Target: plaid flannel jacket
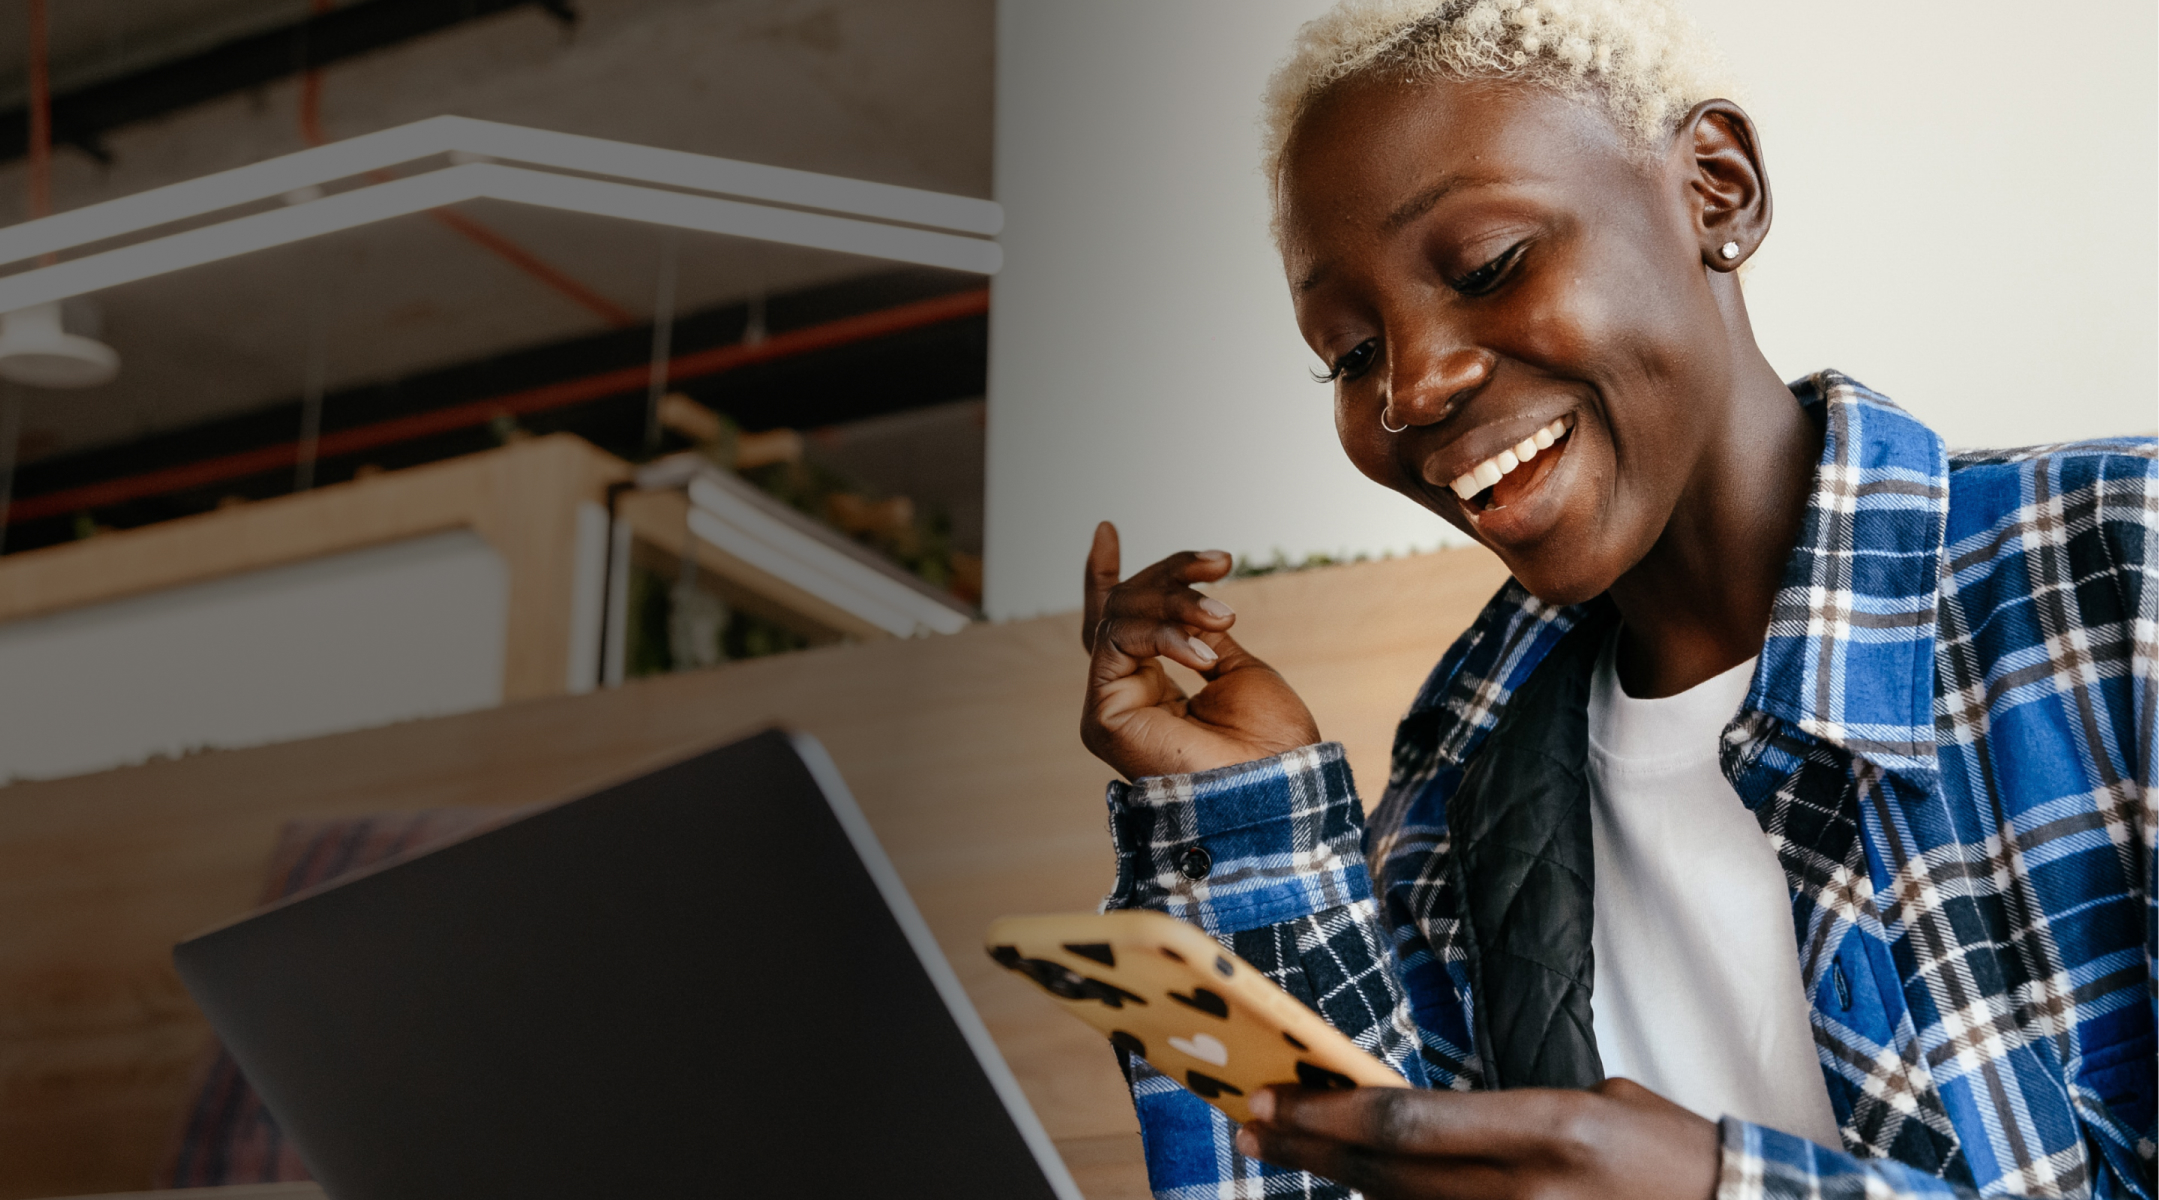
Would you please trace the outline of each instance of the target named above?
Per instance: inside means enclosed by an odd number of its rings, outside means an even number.
[[[2159,790],[2159,571],[2145,545],[2159,525],[2159,453],[2148,438],[1951,455],[1919,421],[1849,379],[1828,371],[1793,387],[1827,431],[1801,538],[1788,565],[1747,701],[1724,732],[1723,769],[1770,839],[1785,870],[1817,1050],[1845,1144],[1834,1149],[1726,1117],[1719,1197],[2080,1196],[2153,1198],[2159,985]],[[1366,826],[1340,746],[1330,743],[1207,773],[1112,784],[1108,795],[1120,877],[1105,906],[1158,908],[1203,926],[1419,1086],[1481,1087],[1461,924],[1450,882],[1447,801],[1513,694],[1585,609],[1546,607],[1510,581],[1439,663],[1398,730],[1387,792]],[[1157,1197],[1347,1196],[1339,1185],[1237,1156],[1227,1120],[1136,1058],[1126,1063]],[[1199,882],[1177,869],[1190,846],[1207,848],[1214,866]]]

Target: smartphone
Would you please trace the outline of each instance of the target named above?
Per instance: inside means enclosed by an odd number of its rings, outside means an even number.
[[[1308,1007],[1193,925],[1156,911],[1123,910],[1110,913],[1008,917],[991,924],[987,951],[997,963],[1030,979],[1080,1019],[1106,1034],[1112,1044],[1140,1057],[1240,1123],[1250,1118],[1246,1098],[1273,1083],[1335,1089],[1411,1086],[1394,1069],[1357,1046]]]

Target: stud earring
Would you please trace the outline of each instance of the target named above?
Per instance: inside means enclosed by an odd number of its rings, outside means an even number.
[[[1736,259],[1741,251],[1737,241],[1727,241],[1720,249],[1721,256],[1726,260]]]

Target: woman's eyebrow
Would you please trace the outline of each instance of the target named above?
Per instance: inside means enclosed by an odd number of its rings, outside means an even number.
[[[1427,212],[1451,191],[1468,184],[1489,182],[1458,174],[1451,174],[1427,185],[1388,214],[1381,226],[1383,232],[1392,233]]]
[[[1427,185],[1390,212],[1381,222],[1381,231],[1391,234],[1427,212],[1448,194],[1463,187],[1490,185],[1498,181],[1491,178],[1458,173],[1443,176]],[[1295,282],[1294,290],[1299,294],[1313,289],[1323,282],[1328,272],[1328,266],[1323,262]]]

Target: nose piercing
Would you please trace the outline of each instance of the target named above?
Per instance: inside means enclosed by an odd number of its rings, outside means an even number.
[[[1727,241],[1720,249],[1721,256],[1726,260],[1731,260],[1737,258],[1740,252],[1740,247],[1736,241]]]
[[[1379,418],[1379,422],[1384,430],[1391,434],[1398,434],[1406,431],[1410,427],[1406,422],[1400,427],[1390,426],[1386,420],[1389,409],[1389,405],[1383,405]]]

